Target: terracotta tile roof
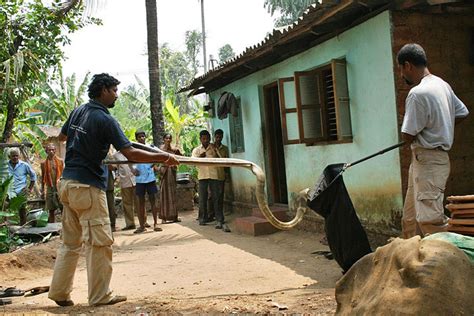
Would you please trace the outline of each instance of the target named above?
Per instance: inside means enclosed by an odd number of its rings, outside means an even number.
[[[467,2],[452,0],[400,0],[394,1],[384,0],[336,0],[332,1],[326,1],[322,4],[312,4],[295,23],[286,27],[275,29],[258,44],[248,47],[240,54],[201,76],[196,78],[186,87],[182,88],[179,92],[192,90],[190,94],[198,94],[215,90],[232,82],[298,54],[325,41],[386,10],[393,9],[398,9],[402,10],[453,2]]]

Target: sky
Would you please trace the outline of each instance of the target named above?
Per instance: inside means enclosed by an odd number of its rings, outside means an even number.
[[[73,43],[64,49],[67,59],[63,67],[63,71],[66,77],[76,73],[78,80],[82,80],[87,71],[94,73],[108,72],[122,82],[122,87],[136,82],[135,74],[148,86],[146,46],[146,23],[145,0],[97,0],[102,4],[94,11],[93,16],[102,19],[104,25],[98,26],[92,25],[84,28],[69,36]],[[261,42],[273,28],[273,19],[263,6],[264,0],[204,0],[205,8],[206,37],[207,57],[211,54],[217,59],[218,49],[226,44],[230,44],[238,55],[247,47]],[[167,42],[174,50],[185,50],[184,40],[186,31],[196,29],[201,31],[201,19],[200,0],[157,0],[158,14],[158,35],[160,44]],[[202,51],[199,56],[202,60]]]

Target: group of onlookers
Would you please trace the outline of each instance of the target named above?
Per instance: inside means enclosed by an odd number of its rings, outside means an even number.
[[[138,164],[124,164],[108,165],[108,177],[106,191],[107,203],[112,231],[117,231],[114,190],[117,178],[120,188],[125,225],[122,230],[135,230],[134,233],[143,233],[151,226],[146,221],[145,198],[147,194],[150,205],[153,221],[153,231],[159,231],[163,230],[158,225],[158,217],[162,224],[181,221],[178,216],[176,190],[176,181],[177,167],[164,164],[158,166],[152,163],[142,163]],[[225,224],[223,208],[224,187],[227,174],[227,168],[206,166],[199,166],[198,170],[199,190],[199,224],[204,225],[209,222],[216,220],[216,228],[230,231]],[[45,201],[45,208],[49,213],[49,223],[55,223],[55,213],[62,208],[59,198],[57,186],[64,168],[64,161],[56,155],[56,146],[52,143],[45,146],[47,157],[41,164],[41,196]],[[19,159],[20,152],[16,147],[9,150],[8,170],[13,177],[13,189],[16,194],[27,194],[33,190],[37,176],[30,164]],[[229,158],[228,147],[222,144],[223,132],[220,128],[214,132],[214,143],[210,142],[211,136],[207,129],[200,132],[200,145],[193,150],[192,156],[202,158]],[[180,150],[171,145],[172,135],[168,133],[163,136],[163,144],[159,149],[174,155],[181,155]],[[144,131],[139,130],[135,134],[136,141],[145,145],[146,135]],[[121,152],[116,152],[108,157],[119,162],[127,159]],[[26,208],[22,207],[20,211],[20,225],[24,225],[26,221]],[[158,193],[156,172],[160,174],[159,197],[159,204],[156,194]],[[135,222],[135,213],[138,218],[138,228]]]
[[[145,198],[147,194],[153,219],[153,231],[159,231],[163,229],[157,225],[160,218],[162,224],[181,221],[178,216],[176,189],[177,167],[164,164],[158,166],[152,163],[109,165],[109,179],[113,179],[112,172],[116,174],[119,179],[125,223],[123,230],[135,229],[134,233],[143,233],[151,226],[146,222]],[[198,168],[199,192],[199,224],[204,225],[209,222],[216,220],[216,228],[229,232],[231,231],[225,223],[223,208],[224,188],[227,172],[226,168],[221,167],[201,166]],[[201,145],[193,150],[192,156],[202,158],[229,158],[228,147],[222,144],[223,132],[220,128],[214,132],[214,143],[210,143],[211,135],[206,129],[200,132]],[[175,155],[182,155],[179,149],[172,146],[172,135],[168,133],[163,136],[163,144],[159,147],[163,151]],[[110,180],[111,185],[108,196],[110,196],[108,204],[112,230],[116,231],[113,197],[114,181]],[[146,133],[142,131],[136,131],[135,136],[137,142],[146,145]],[[160,174],[159,197],[159,203],[157,203],[156,193],[158,193],[156,171]],[[112,155],[113,160],[125,160],[124,156],[119,152]],[[137,228],[134,219],[134,209],[140,222]],[[208,202],[211,206],[208,210]]]
[[[42,177],[41,184],[41,196],[45,201],[45,208],[49,213],[48,222],[55,223],[55,212],[61,208],[57,192],[57,184],[62,174],[64,167],[64,161],[56,155],[56,148],[54,144],[48,144],[45,149],[48,157],[41,163],[41,173]],[[14,194],[26,196],[33,191],[37,176],[31,165],[27,162],[20,160],[20,150],[17,148],[11,148],[8,152],[9,161],[8,162],[8,168],[9,174],[13,177],[12,190]],[[24,202],[19,211],[20,225],[24,225],[27,221],[26,206]]]
[[[114,187],[114,177],[118,178],[121,191],[122,204],[125,220],[125,227],[121,230],[128,230],[135,229],[134,233],[143,233],[151,226],[147,223],[146,216],[146,194],[150,204],[153,220],[153,231],[162,231],[162,228],[158,226],[158,217],[162,224],[170,222],[180,222],[176,205],[176,166],[169,166],[164,164],[160,166],[152,163],[142,163],[140,164],[125,164],[109,165],[109,181],[110,189],[107,191],[109,203],[108,202],[112,231],[116,230],[115,222],[114,197],[113,193]],[[163,138],[164,144],[159,148],[168,153],[180,155],[180,151],[171,145],[172,138],[171,134],[166,133]],[[136,142],[146,145],[146,132],[140,130],[135,133]],[[156,194],[158,193],[156,172],[160,173],[160,202],[158,207]],[[119,151],[112,155],[113,160],[126,160],[124,156]],[[138,228],[133,217],[136,212],[139,223]],[[153,147],[153,145],[146,146]]]

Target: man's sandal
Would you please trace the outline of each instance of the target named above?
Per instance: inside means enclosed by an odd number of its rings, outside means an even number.
[[[49,286],[41,286],[37,287],[31,288],[27,290],[25,290],[25,297],[33,296],[48,292],[49,290]]]
[[[10,298],[0,298],[0,306],[3,305],[13,304],[12,303],[12,299]]]
[[[96,304],[93,306],[109,305],[113,305],[118,303],[123,302],[127,300],[127,297],[125,296],[121,296],[117,295],[113,297],[112,297],[110,301],[106,303],[102,303]]]
[[[18,289],[14,287],[9,287],[5,289],[0,291],[0,297],[8,297],[19,296],[23,296],[25,293],[25,291]]]
[[[63,307],[73,306],[74,304],[75,303],[71,300],[66,300],[62,301],[55,301],[56,304]]]
[[[138,234],[146,232],[146,228],[142,227],[139,227],[132,233],[137,234]]]
[[[161,229],[163,228],[158,227],[155,223],[154,227],[154,231],[158,232],[163,230]]]

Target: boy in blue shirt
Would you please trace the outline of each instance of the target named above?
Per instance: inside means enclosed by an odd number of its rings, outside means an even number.
[[[135,165],[136,173],[136,188],[135,188],[138,199],[138,210],[137,214],[140,226],[133,232],[136,234],[145,232],[147,226],[149,227],[146,222],[145,198],[145,194],[147,194],[151,205],[154,223],[153,227],[154,231],[163,231],[157,224],[157,215],[158,209],[156,206],[156,201],[155,196],[158,191],[156,184],[156,177],[154,171],[154,165],[150,163],[147,164],[139,164]],[[144,131],[139,130],[134,134],[138,143],[145,144],[146,134]]]

